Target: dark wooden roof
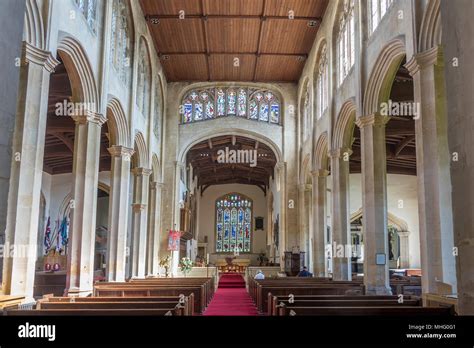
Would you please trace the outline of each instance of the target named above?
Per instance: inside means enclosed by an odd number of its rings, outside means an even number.
[[[274,176],[274,169],[276,162],[276,156],[268,146],[257,141],[246,137],[228,135],[211,138],[197,144],[190,149],[187,155],[187,164],[192,166],[194,175],[198,177],[198,184],[203,190],[212,185],[236,183],[252,185],[257,185],[266,193],[266,188],[269,184],[269,179]],[[257,165],[253,168],[247,163],[218,163],[218,151],[226,149],[227,146],[231,150],[257,150]]]

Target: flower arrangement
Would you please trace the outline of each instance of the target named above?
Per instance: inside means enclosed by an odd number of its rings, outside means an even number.
[[[171,265],[171,256],[169,255],[166,256],[161,258],[159,262],[159,266],[165,268],[165,276],[168,277],[169,269]]]
[[[193,266],[193,262],[190,258],[186,257],[183,257],[180,262],[179,264],[181,272],[183,272],[186,277],[186,274],[190,272]]]

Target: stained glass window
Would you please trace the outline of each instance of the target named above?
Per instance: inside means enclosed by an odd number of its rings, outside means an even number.
[[[85,18],[90,29],[95,33],[96,31],[96,16],[97,0],[75,0],[76,5],[78,8],[82,13]]]
[[[249,198],[238,193],[229,193],[216,200],[216,252],[242,252],[247,253],[251,251],[251,241],[252,213],[253,201]]]
[[[220,88],[212,88],[196,90],[192,90],[184,96],[181,106],[180,111],[183,123],[187,123],[229,116],[235,116],[275,124],[280,124],[281,105],[279,99],[274,92],[267,90],[260,90],[251,88],[239,87]]]

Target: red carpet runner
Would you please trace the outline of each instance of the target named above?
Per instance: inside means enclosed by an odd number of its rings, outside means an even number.
[[[220,278],[218,288],[208,307],[203,315],[206,316],[257,316],[258,314],[257,310],[251,298],[247,292],[245,286],[245,282],[242,276],[238,274],[223,274]]]

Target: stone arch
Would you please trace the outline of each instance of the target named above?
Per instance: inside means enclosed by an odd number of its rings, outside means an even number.
[[[135,136],[134,142],[134,146],[135,154],[131,157],[134,159],[133,162],[134,167],[143,168],[149,168],[148,153],[148,151],[145,139],[142,133],[141,132],[137,132]]]
[[[153,181],[157,182],[161,182],[161,168],[159,159],[157,155],[157,154],[154,153],[152,157],[152,177]]]
[[[203,134],[201,134],[191,139],[184,145],[180,147],[179,153],[177,158],[180,163],[184,163],[186,156],[187,152],[195,145],[202,141],[210,138],[222,136],[227,135],[233,135],[245,137],[249,138],[253,138],[266,145],[273,151],[276,157],[278,163],[283,163],[283,157],[281,149],[272,140],[261,134],[254,132],[244,130],[232,129],[223,129],[221,127],[219,132],[214,129],[209,131]]]
[[[405,46],[401,39],[398,38],[391,41],[383,48],[375,62],[365,90],[363,108],[364,116],[371,115],[377,112],[382,102],[386,102],[389,97],[393,81],[397,71],[402,61],[406,54]]]
[[[342,106],[337,119],[333,130],[332,135],[331,149],[348,148],[352,147],[352,142],[353,132],[355,124],[355,113],[356,109],[355,104],[353,99],[348,99]]]
[[[307,154],[302,156],[301,162],[300,177],[300,184],[306,184],[311,183],[311,156],[308,152]]]
[[[45,32],[44,27],[43,20],[38,4],[37,0],[27,0],[26,3],[25,19],[24,28],[24,41],[39,49],[46,50],[45,39]]]
[[[73,199],[72,193],[70,191],[65,197],[62,202],[59,209],[58,214],[58,219],[62,220],[65,216],[71,217],[70,216],[71,206]]]
[[[117,98],[113,97],[109,100],[107,107],[107,122],[110,135],[110,145],[118,145],[128,147],[130,146],[130,138],[128,126],[124,110],[120,102]]]
[[[418,48],[419,52],[423,52],[429,49],[441,44],[441,39],[442,31],[440,13],[440,0],[432,0],[428,2],[423,17],[420,29]]]
[[[98,189],[101,190],[109,195],[110,195],[110,186],[103,182],[99,181],[98,184]]]
[[[85,103],[88,111],[99,113],[100,109],[98,92],[96,82],[90,62],[84,49],[80,42],[70,36],[66,36],[59,42],[57,50],[65,66],[70,79],[72,91],[72,95],[75,102],[80,102]]]
[[[392,225],[397,228],[398,232],[409,232],[408,227],[408,225],[405,220],[404,220],[389,212],[387,214],[387,220],[388,224]],[[361,207],[356,211],[352,213],[350,217],[350,221],[352,222],[362,217],[363,217],[363,208]]]
[[[328,170],[329,166],[328,145],[328,136],[327,132],[323,132],[319,137],[316,143],[314,152],[313,161],[313,169],[316,170],[325,169],[323,170]]]

